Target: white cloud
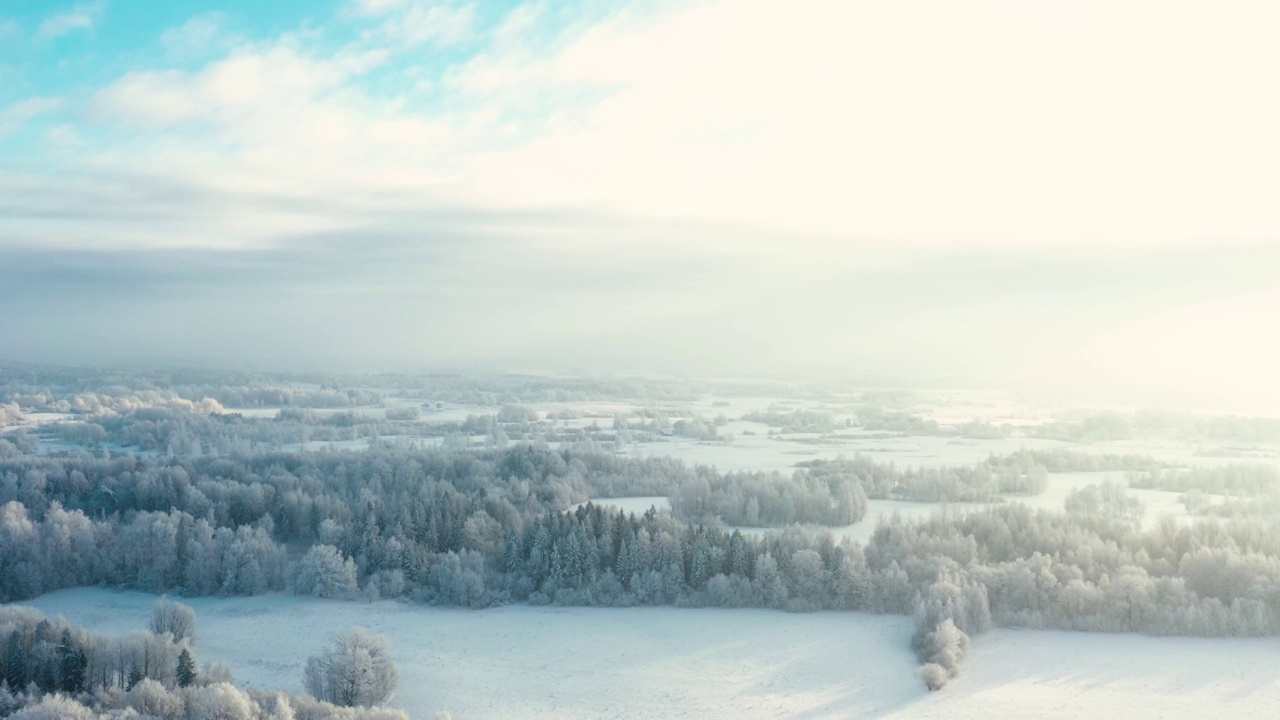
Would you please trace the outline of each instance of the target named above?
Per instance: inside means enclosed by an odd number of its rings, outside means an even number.
[[[12,104],[0,111],[0,122],[13,122],[18,123],[27,121],[54,111],[63,105],[61,99],[48,97],[32,97]]]
[[[355,0],[352,7],[353,12],[358,15],[365,16],[372,16],[383,15],[387,13],[400,8],[407,4],[410,0]]]
[[[4,39],[18,36],[21,32],[21,27],[16,21],[6,18],[0,18],[0,39]]]
[[[75,32],[92,30],[101,17],[107,4],[103,1],[77,5],[67,12],[52,15],[42,22],[36,33],[36,39],[42,41],[55,39]]]
[[[597,105],[568,107],[552,130],[520,148],[478,158],[468,182],[474,193],[527,207],[583,205],[634,215],[739,223],[826,235],[938,242],[1177,242],[1219,238],[1258,240],[1276,236],[1280,226],[1267,199],[1280,191],[1273,169],[1280,160],[1280,138],[1267,129],[1280,122],[1280,102],[1256,89],[1267,85],[1267,68],[1280,65],[1280,50],[1261,29],[1280,20],[1280,11],[1266,2],[1243,3],[1227,17],[1207,8],[1146,2],[1075,3],[1069,13],[1053,6],[997,1],[963,5],[922,0],[890,4],[803,0],[782,9],[770,2],[722,2],[653,19],[623,19],[601,24],[547,55],[530,59],[524,49],[479,58],[451,76],[458,89],[502,103],[551,96],[568,88],[615,88]]]
[[[134,72],[94,97],[95,116],[131,122],[153,131],[186,123],[206,128],[155,144],[165,155],[119,153],[160,172],[191,162],[218,166],[214,177],[249,178],[253,187],[308,188],[348,199],[353,195],[508,211],[576,211],[782,233],[817,247],[859,248],[889,242],[936,244],[1094,243],[1100,247],[1225,239],[1250,241],[1280,234],[1271,199],[1280,192],[1272,168],[1280,165],[1280,103],[1261,92],[1266,68],[1280,65],[1280,50],[1254,21],[1141,1],[1079,3],[1072,12],[1002,0],[961,7],[935,0],[911,0],[890,5],[800,0],[785,12],[763,0],[723,0],[646,17],[623,11],[597,22],[547,33],[548,14],[535,4],[513,9],[487,50],[445,72],[441,83],[414,74],[415,89],[437,110],[425,114],[363,92],[362,75],[401,51],[373,44],[325,54],[301,35],[238,50],[194,74]],[[453,40],[475,30],[473,8],[415,4],[386,10],[399,43]],[[1279,12],[1260,2],[1247,7],[1257,21]]]
[[[0,137],[12,132],[34,119],[55,112],[64,104],[60,99],[47,97],[32,97],[14,103],[0,110]]]
[[[472,4],[456,7],[433,4],[412,4],[403,12],[386,20],[380,29],[382,35],[399,43],[412,47],[430,43],[446,46],[454,45],[469,38],[472,34],[476,19],[476,6]]]
[[[104,145],[102,127],[82,136],[71,167],[72,191],[55,182],[29,196],[130,214],[128,221],[77,217],[51,204],[35,236],[70,245],[268,247],[323,233],[424,238],[518,237],[493,268],[473,258],[443,260],[439,272],[485,277],[484,292],[501,293],[512,280],[570,266],[535,292],[504,294],[503,312],[521,313],[523,339],[567,343],[609,313],[595,308],[625,308],[617,337],[645,332],[693,347],[708,336],[743,358],[768,345],[780,364],[818,356],[835,366],[875,343],[882,367],[965,354],[978,364],[1062,353],[1094,336],[1054,337],[1060,322],[1099,327],[1103,345],[1142,323],[1133,297],[1115,291],[1106,305],[1057,307],[1044,298],[1007,300],[998,292],[960,304],[933,284],[860,291],[858,284],[932,256],[997,258],[1014,245],[1023,265],[1051,246],[1076,266],[1135,268],[1175,244],[1275,239],[1280,107],[1263,89],[1280,50],[1267,33],[1280,9],[1243,1],[1227,13],[1141,0],[1082,0],[1069,8],[1011,0],[862,2],[722,0],[645,15],[622,10],[598,21],[569,24],[539,4],[515,8],[478,54],[440,72],[450,54],[407,50],[413,42],[442,43],[480,33],[469,9],[454,7],[451,21],[427,5],[385,4],[360,43],[334,52],[304,33],[236,48],[196,72],[132,72],[93,96],[89,116],[123,132]],[[631,267],[647,267],[635,288],[609,289],[587,303],[574,288],[605,270],[625,279]],[[366,75],[384,65],[417,87],[391,99],[374,94]],[[1165,317],[1151,342],[1162,362],[1176,354],[1176,321]],[[1254,381],[1277,353],[1273,343],[1244,344],[1261,359],[1239,377]],[[1169,362],[1168,382],[1194,378],[1210,366]],[[673,279],[658,303],[645,290],[669,274]],[[1137,374],[1146,360],[1135,350],[1123,372]],[[1240,269],[1205,271],[1225,285]],[[1217,305],[1205,312],[1188,315],[1210,325]],[[922,306],[909,312],[893,307],[918,298]],[[429,56],[416,71],[402,64]],[[1271,308],[1271,295],[1248,302]]]
[[[221,13],[211,12],[192,17],[181,25],[167,29],[160,37],[160,42],[169,58],[181,59],[198,57],[225,46],[229,39],[223,35],[223,25],[224,19]]]

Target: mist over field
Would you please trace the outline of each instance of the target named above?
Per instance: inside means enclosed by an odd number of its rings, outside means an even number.
[[[1280,683],[1268,673],[1280,644],[1280,263],[1279,6],[1266,2],[838,0],[228,0],[3,0],[0,28],[0,717],[196,720],[704,717],[745,718],[1254,717],[1274,709]]]

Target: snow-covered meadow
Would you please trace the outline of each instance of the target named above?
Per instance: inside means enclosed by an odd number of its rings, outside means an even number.
[[[910,619],[850,613],[787,614],[778,611],[656,608],[609,609],[512,606],[480,611],[436,608],[391,601],[368,603],[329,601],[277,594],[242,598],[194,598],[186,601],[199,612],[199,656],[230,664],[239,683],[300,690],[303,662],[322,647],[329,632],[358,624],[390,637],[403,684],[396,703],[420,719],[446,709],[457,720],[511,718],[892,718],[896,720],[1121,717],[1132,720],[1271,717],[1280,705],[1280,644],[1274,640],[1159,638],[1131,635],[998,630],[976,639],[962,674],[941,692],[928,693],[915,675],[917,663],[909,648]],[[87,588],[57,592],[24,603],[106,634],[145,628],[154,595]]]

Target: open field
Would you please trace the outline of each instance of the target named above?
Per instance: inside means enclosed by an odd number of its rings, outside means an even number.
[[[891,718],[895,720],[1122,717],[1129,720],[1272,717],[1280,699],[1280,645],[1271,639],[1205,639],[1010,630],[998,630],[977,639],[961,676],[941,692],[927,693],[915,676],[916,662],[909,649],[910,621],[906,617],[839,613],[789,614],[775,611],[655,608],[604,609],[514,606],[481,611],[436,608],[397,602],[347,603],[276,594],[245,598],[197,598],[187,601],[199,612],[199,656],[231,664],[239,683],[300,690],[303,661],[322,647],[329,632],[359,624],[390,637],[403,682],[397,702],[418,719],[446,709],[458,720],[512,718]],[[145,628],[154,595],[78,588],[50,594],[25,603],[107,634]]]

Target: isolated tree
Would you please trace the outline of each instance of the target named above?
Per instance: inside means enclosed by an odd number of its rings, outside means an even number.
[[[391,656],[388,640],[385,636],[373,635],[363,628],[358,627],[333,635],[329,645],[321,654],[308,658],[304,673],[304,687],[318,699],[347,707],[375,705],[389,700],[398,686],[399,675]]]
[[[170,600],[167,596],[163,596],[154,604],[150,624],[150,631],[158,635],[168,632],[172,634],[175,640],[194,642],[196,638],[196,614],[193,608],[184,604]]]

